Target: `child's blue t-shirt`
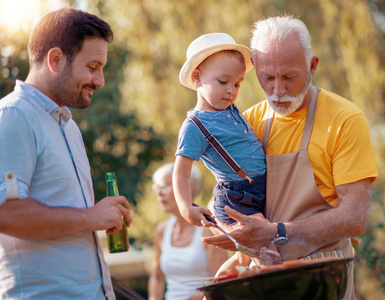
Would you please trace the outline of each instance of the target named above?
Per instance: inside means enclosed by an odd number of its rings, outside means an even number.
[[[222,145],[249,177],[254,177],[266,173],[266,166],[265,155],[262,144],[247,121],[234,104],[225,110],[212,112],[210,111],[198,111],[193,109],[186,113],[196,116]],[[233,181],[246,180],[231,169],[224,160],[206,140],[204,136],[192,120],[186,119],[183,123],[179,132],[178,145],[176,155],[181,155],[198,161],[201,157],[206,167],[213,173],[217,181]]]

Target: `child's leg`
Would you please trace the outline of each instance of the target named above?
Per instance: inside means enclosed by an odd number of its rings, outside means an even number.
[[[250,265],[251,261],[251,258],[247,255],[243,253],[238,251],[237,253],[238,255],[238,259],[241,265],[246,267]]]
[[[215,277],[218,277],[222,275],[226,275],[227,273],[226,271],[231,268],[235,268],[237,266],[241,265],[238,256],[238,252],[237,252],[226,261],[220,267],[215,275]]]
[[[261,264],[261,259],[256,257],[252,257],[251,259],[253,263],[257,266],[260,266]]]

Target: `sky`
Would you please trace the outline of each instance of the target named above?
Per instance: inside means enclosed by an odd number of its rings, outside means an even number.
[[[64,5],[62,0],[0,0],[0,26],[4,26],[8,29],[12,31],[29,28],[41,18],[45,14],[50,11],[63,7]],[[83,0],[79,3],[84,3],[78,8],[85,9],[86,1]]]

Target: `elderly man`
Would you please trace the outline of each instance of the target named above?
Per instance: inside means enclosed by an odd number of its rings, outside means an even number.
[[[64,8],[44,16],[33,29],[28,46],[30,71],[25,82],[18,81],[14,91],[0,101],[0,294],[2,299],[115,299],[108,268],[104,259],[102,249],[95,231],[104,230],[113,234],[122,228],[124,217],[129,227],[131,219],[127,198],[121,196],[104,198],[95,205],[90,168],[81,134],[67,107],[84,108],[90,106],[94,90],[104,86],[103,68],[107,61],[107,44],[112,41],[113,34],[109,25],[94,15],[74,9]]]
[[[322,251],[339,250],[346,257],[353,257],[350,237],[361,235],[365,229],[370,200],[370,185],[378,176],[371,145],[369,124],[363,112],[351,102],[339,96],[311,85],[311,81],[320,59],[312,54],[310,34],[303,22],[288,16],[270,18],[255,23],[251,43],[254,65],[259,82],[268,99],[246,110],[245,115],[264,144],[267,167],[266,216],[272,223],[266,223],[240,214],[227,207],[226,212],[239,222],[231,233],[239,243],[256,249],[271,242],[277,246],[284,260],[313,256]],[[235,249],[229,240],[221,236],[203,238],[204,242],[230,249]],[[353,263],[349,268],[349,284],[345,298],[354,300],[353,271]]]

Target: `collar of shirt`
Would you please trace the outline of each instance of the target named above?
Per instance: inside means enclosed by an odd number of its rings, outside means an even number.
[[[68,120],[72,118],[71,112],[66,106],[60,107],[52,100],[47,96],[34,87],[22,81],[18,80],[16,82],[15,90],[21,89],[26,90],[30,93],[32,93],[35,95],[34,102],[40,106],[55,119],[56,122],[60,125],[61,118]]]

